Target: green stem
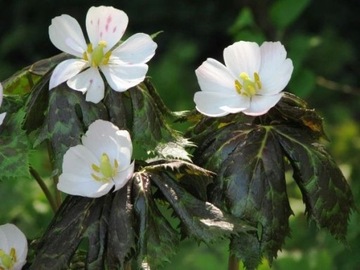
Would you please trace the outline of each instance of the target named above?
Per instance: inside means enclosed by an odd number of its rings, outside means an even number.
[[[30,173],[32,176],[37,182],[44,193],[54,213],[56,213],[57,209],[58,208],[55,200],[53,196],[43,180],[39,174],[34,168],[30,166],[29,169]]]
[[[228,270],[239,270],[239,261],[236,257],[235,255],[231,254],[229,255],[228,264]]]

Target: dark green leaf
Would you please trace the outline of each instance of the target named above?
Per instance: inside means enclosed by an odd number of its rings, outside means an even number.
[[[209,202],[202,201],[196,198],[186,191],[180,186],[166,173],[159,175],[151,173],[150,178],[160,190],[170,204],[174,211],[181,221],[182,237],[192,236],[199,240],[209,243],[216,239],[229,236],[241,232],[246,232],[253,229],[245,224],[242,220],[231,217]]]
[[[278,135],[278,139],[291,163],[294,171],[294,177],[301,190],[308,215],[312,219],[322,228],[326,228],[338,239],[344,240],[346,235],[348,218],[351,211],[354,207],[354,203],[351,191],[342,173],[332,158],[319,143],[315,142],[309,134],[304,130],[292,128],[284,126],[280,126],[276,128]]]
[[[182,138],[177,131],[173,130],[167,123],[164,117],[168,112],[163,104],[157,101],[161,99],[157,95],[155,90],[148,81],[145,83],[141,84],[136,87],[129,90],[131,98],[133,111],[133,124],[132,128],[133,134],[133,142],[143,149],[147,151],[147,155],[152,154],[156,157],[163,158],[173,158],[189,160],[188,155],[184,147],[192,145],[188,141]],[[141,156],[140,159],[145,157]]]
[[[102,103],[95,104],[88,102],[86,102],[84,97],[80,92],[69,89],[66,84],[62,84],[49,92],[49,104],[47,114],[39,136],[35,142],[35,146],[48,138],[53,151],[55,168],[60,172],[61,170],[63,156],[70,147],[80,144],[80,139],[85,130],[91,123],[97,119],[102,119],[107,117],[106,111]]]
[[[134,207],[137,214],[138,234],[138,266],[145,262],[149,264],[152,268],[156,269],[164,262],[169,261],[169,257],[175,253],[174,248],[178,245],[179,240],[177,232],[172,227],[159,210],[154,201],[151,194],[150,181],[147,174],[143,173],[137,173],[134,177],[134,184],[135,198]]]
[[[116,192],[111,208],[110,213],[107,236],[107,264],[110,269],[117,269],[123,266],[126,260],[130,253],[132,248],[135,248],[135,238],[133,224],[133,207],[130,200],[131,188],[131,180],[126,186]]]
[[[103,231],[100,230],[101,218],[103,214],[104,208],[112,198],[110,195],[96,199],[92,199],[75,196],[68,196],[59,210],[40,241],[35,247],[36,256],[32,264],[30,269],[38,270],[45,269],[66,269],[79,244],[91,225],[89,235],[96,238],[89,241],[92,245],[104,238]],[[101,250],[102,243],[92,248],[90,261],[96,261],[96,255],[95,249]],[[99,222],[97,227],[95,224]]]
[[[230,124],[222,129],[220,133],[215,133],[207,139],[212,142],[208,146],[205,142],[205,149],[199,148],[199,152],[195,152],[196,159],[207,168],[217,172],[214,181],[215,185],[210,200],[228,209],[235,216],[247,220],[255,227],[261,227],[256,238],[246,237],[247,241],[255,241],[251,246],[259,246],[258,254],[250,256],[260,257],[264,252],[270,260],[275,257],[289,231],[288,218],[292,212],[290,208],[286,192],[285,171],[282,151],[273,133],[271,126],[241,125]],[[247,262],[252,258],[246,258],[250,254],[240,254],[240,251],[232,251]]]
[[[296,96],[289,93],[284,93],[284,95],[280,101],[269,113],[268,117],[270,117],[272,121],[290,126],[294,126],[295,125],[302,129],[308,129],[308,132],[316,139],[323,138],[327,138],[326,133],[325,135],[323,124],[323,120],[317,113],[314,109],[309,109],[307,103],[303,100]],[[280,115],[277,114],[280,113]]]

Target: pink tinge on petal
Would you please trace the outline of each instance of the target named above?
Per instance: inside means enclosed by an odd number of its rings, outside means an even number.
[[[55,17],[52,21],[51,25],[49,27],[49,36],[51,41],[55,47],[62,51],[78,57],[82,57],[83,52],[86,52],[87,46],[83,33],[79,24],[74,18],[68,15],[60,15],[62,16]]]
[[[128,17],[124,11],[120,10],[112,7],[101,6],[97,7],[91,7],[88,11],[86,18],[86,28],[88,33],[89,39],[93,46],[97,46],[100,41],[107,41],[107,47],[105,48],[105,52],[109,50],[118,42],[119,42],[125,31],[127,27],[128,23]]]

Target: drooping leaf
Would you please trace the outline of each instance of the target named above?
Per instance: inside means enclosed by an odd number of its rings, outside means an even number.
[[[59,210],[40,241],[35,248],[36,256],[30,268],[35,270],[48,269],[66,269],[77,248],[89,227],[93,226],[91,230],[94,230],[95,222],[100,222],[103,211],[103,207],[108,203],[107,200],[112,200],[111,195],[107,196],[104,196],[98,199],[92,199],[75,196],[68,196]],[[104,237],[97,234],[93,234],[98,238],[98,242]],[[91,260],[94,260],[94,251],[91,252]],[[90,243],[94,244],[95,240],[91,240]]]
[[[131,251],[131,249],[135,248],[135,240],[133,215],[133,207],[130,200],[131,188],[131,180],[126,186],[116,192],[110,211],[110,215],[107,234],[107,252],[106,261],[109,269],[117,269],[124,266],[125,262]]]
[[[168,159],[166,160],[155,160],[155,162],[149,164],[145,167],[146,171],[151,173],[160,174],[167,171],[177,180],[178,184],[184,188],[188,192],[200,200],[207,201],[207,193],[208,185],[212,183],[212,179],[213,173],[189,162],[181,160],[174,160]]]
[[[287,156],[290,161],[294,171],[294,178],[299,186],[303,196],[303,200],[306,206],[306,211],[310,219],[315,220],[319,227],[328,229],[332,235],[341,240],[345,239],[347,228],[347,224],[351,211],[354,207],[353,197],[350,188],[343,175],[331,156],[326,151],[322,145],[312,140],[312,138],[306,131],[292,128],[285,126],[280,126],[276,128],[278,139]]]
[[[137,173],[134,177],[134,194],[135,198],[134,207],[137,214],[138,240],[138,260],[137,265],[140,266],[144,263],[147,263],[152,269],[156,269],[165,262],[169,262],[169,257],[175,253],[175,248],[178,244],[179,240],[178,234],[161,213],[156,205],[151,193],[151,186],[149,176],[145,173]]]
[[[264,127],[256,125],[240,125],[230,124],[222,129],[221,133],[208,137],[212,144],[204,149],[199,149],[200,153],[194,155],[204,162],[204,167],[211,169],[217,174],[214,180],[215,186],[210,200],[228,209],[235,216],[248,221],[255,227],[261,227],[261,231],[258,231],[258,237],[246,237],[247,241],[256,241],[250,246],[259,246],[257,255],[242,254],[238,251],[234,251],[247,265],[252,259],[246,256],[260,257],[263,252],[270,260],[275,257],[289,231],[288,219],[292,212],[290,208],[286,191],[285,172],[283,157],[280,146],[275,137],[271,127]]]
[[[170,204],[176,215],[181,221],[181,231],[183,237],[194,237],[195,239],[209,243],[219,238],[228,237],[239,232],[243,232],[245,233],[253,229],[240,219],[237,219],[225,213],[211,203],[199,200],[193,196],[175,182],[168,174],[164,173],[159,175],[152,173],[148,177],[153,181]]]

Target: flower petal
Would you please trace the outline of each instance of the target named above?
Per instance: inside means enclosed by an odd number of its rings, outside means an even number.
[[[55,47],[62,51],[78,57],[82,57],[83,52],[86,52],[87,46],[83,33],[79,24],[74,18],[68,15],[62,15],[52,19],[52,23],[49,27],[49,36],[51,41]]]
[[[248,108],[250,101],[247,97],[240,95],[236,94],[232,95],[226,95],[221,93],[209,92],[196,92],[194,96],[194,101],[196,104],[196,109],[201,113],[207,116],[214,117],[218,117],[226,115],[230,113],[236,113],[244,110]]]
[[[1,126],[6,115],[6,113],[1,113],[0,116],[0,124]]]
[[[57,183],[57,188],[61,191],[68,194],[92,198],[100,197],[108,193],[114,185],[112,181],[104,183],[105,182],[96,181],[91,177],[83,178],[74,174],[70,174],[64,173],[60,175],[58,185]]]
[[[134,171],[134,163],[133,161],[130,165],[118,173],[115,179],[114,178],[115,187],[114,191],[116,191],[120,189],[124,186],[125,186],[132,176]]]
[[[86,97],[86,101],[90,101],[94,103],[98,103],[100,101],[104,98],[104,94],[105,86],[102,78],[98,69],[91,67],[90,68],[78,74],[69,80],[67,82],[68,86],[73,89],[84,93],[87,92]]]
[[[82,144],[91,151],[93,155],[99,159],[103,153],[107,154],[111,160],[117,158],[118,146],[115,139],[116,133],[119,129],[109,121],[99,120],[95,120],[89,127],[85,134],[82,138]]]
[[[50,90],[64,82],[70,79],[79,73],[89,64],[85,61],[80,59],[69,59],[64,61],[57,65],[52,74],[50,79],[49,88]]]
[[[258,72],[260,67],[261,60],[260,53],[260,49],[257,43],[251,42],[240,41],[233,44],[224,49],[224,58],[225,64],[237,79],[239,77],[240,73],[245,72],[251,77],[253,76],[254,72]]]
[[[261,53],[261,57],[262,61],[261,66],[259,73],[262,84],[262,95],[270,95],[278,93],[284,89],[288,83],[291,77],[293,70],[293,65],[291,59],[286,58],[286,51],[283,45],[279,42],[265,42],[260,46]]]
[[[280,94],[265,96],[261,96],[259,95],[253,96],[249,108],[243,111],[244,114],[249,115],[255,116],[262,115],[266,113],[273,107],[278,103],[282,96],[282,93],[278,93]]]
[[[157,45],[152,39],[149,35],[143,33],[139,33],[130,37],[124,42],[119,46],[113,50],[112,55],[115,57],[128,64],[139,64],[148,62],[154,55]]]
[[[112,59],[108,65],[99,66],[111,88],[116,91],[121,92],[125,91],[134,86],[142,82],[145,78],[148,68],[147,64],[138,64],[130,65],[116,59]]]
[[[77,145],[73,147],[71,147],[67,150],[63,158],[62,169],[63,173],[78,175],[78,176],[86,178],[86,177],[91,178],[91,173],[93,172],[91,166],[93,164],[98,165],[100,156],[93,155],[95,154],[85,146],[81,145]]]
[[[235,78],[228,69],[228,68],[216,60],[209,58],[204,62],[203,62],[201,66],[195,71],[199,85],[202,91],[229,94],[236,94],[235,85]]]
[[[5,224],[0,226],[0,250],[3,250],[7,254],[9,254],[11,248],[15,248],[16,252],[17,259],[12,269],[16,270],[17,269],[21,269],[25,264],[28,251],[28,245],[26,237],[22,231],[12,224]]]
[[[127,27],[128,23],[128,17],[124,11],[110,7],[100,6],[98,7],[91,7],[88,11],[86,18],[86,28],[88,33],[89,39],[93,46],[97,46],[100,41],[107,41],[107,46],[105,52],[109,50],[118,42],[119,42],[125,31]]]

